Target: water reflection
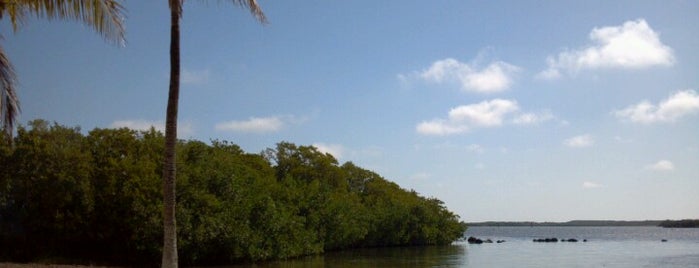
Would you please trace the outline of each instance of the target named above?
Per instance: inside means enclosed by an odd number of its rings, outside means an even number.
[[[413,247],[385,248],[361,249],[327,253],[323,255],[306,257],[298,259],[240,266],[232,266],[235,267],[289,268],[304,267],[312,268],[319,267],[432,267],[464,267],[467,263],[466,247],[463,245],[456,244],[447,246]]]

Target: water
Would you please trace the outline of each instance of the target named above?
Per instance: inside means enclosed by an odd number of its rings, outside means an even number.
[[[699,229],[675,229],[655,227],[471,227],[466,235],[508,241],[502,244],[466,245],[468,254],[464,267],[588,267],[699,267]],[[551,237],[568,239],[574,238],[580,241],[587,238],[588,242],[533,243],[531,239]],[[668,242],[661,242],[664,238]]]
[[[285,268],[308,267],[498,267],[699,267],[699,229],[670,229],[655,227],[470,227],[465,235],[495,240],[506,240],[505,243],[470,245],[461,241],[449,246],[361,249],[328,253],[324,255],[291,260],[236,267],[274,267]],[[575,238],[581,242],[535,243],[531,239],[548,237]],[[668,242],[660,242],[664,238]],[[583,239],[589,240],[583,243]]]

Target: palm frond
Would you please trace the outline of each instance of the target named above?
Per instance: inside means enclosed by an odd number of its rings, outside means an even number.
[[[10,20],[13,27],[14,31],[18,30],[19,26],[24,20],[24,12],[18,12],[19,8],[21,11],[22,4],[17,1],[9,0],[0,0],[0,20],[5,16],[5,12],[10,18]]]
[[[265,24],[268,22],[267,21],[266,17],[261,8],[258,4],[256,0],[234,0],[233,2],[238,5],[248,8],[252,15],[261,23]]]
[[[15,88],[17,83],[17,78],[14,69],[1,46],[0,49],[0,120],[2,123],[2,127],[5,132],[5,136],[9,139],[12,135],[17,115],[18,115],[20,110],[19,105],[19,101],[17,97]]]
[[[263,24],[267,24],[268,22],[266,17],[264,13],[259,5],[256,0],[226,0],[232,2],[234,2],[232,3],[241,7],[247,8],[251,13],[259,22]],[[222,3],[222,0],[217,1]]]
[[[123,21],[125,16],[123,7],[119,0],[0,0],[0,18],[6,14],[10,17],[11,23],[16,31],[20,27],[28,14],[51,19],[64,19],[80,21],[91,27],[100,34],[107,40],[123,45],[125,42],[125,32]]]

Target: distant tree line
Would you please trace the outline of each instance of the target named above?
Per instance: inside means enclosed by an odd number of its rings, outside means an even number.
[[[448,244],[462,237],[467,226],[438,199],[422,197],[414,191],[408,191],[372,172],[348,162],[340,165],[334,157],[311,146],[299,146],[285,142],[258,154],[245,153],[236,144],[216,140],[206,143],[194,140],[180,140],[177,145],[177,216],[180,263],[187,265],[223,264],[293,257],[355,247]],[[39,260],[132,265],[151,265],[160,262],[162,236],[162,168],[163,134],[154,130],[138,131],[127,129],[94,129],[84,136],[78,127],[68,127],[35,119],[27,128],[20,126],[13,140],[0,142],[0,261],[35,261]]]
[[[584,227],[605,226],[657,226],[662,222],[655,220],[631,221],[598,220],[572,220],[574,221],[560,222],[506,222],[494,221],[482,222],[468,223],[469,226],[514,226],[512,227],[521,226],[544,226],[549,227],[560,226],[579,227],[586,226]]]
[[[665,228],[699,228],[699,219],[685,219],[681,220],[666,220],[657,225]]]

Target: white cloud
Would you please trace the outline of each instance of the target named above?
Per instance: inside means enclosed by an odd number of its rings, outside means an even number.
[[[435,82],[440,83],[445,81],[450,78],[457,77],[459,73],[467,73],[471,71],[469,66],[451,58],[446,58],[448,59],[440,60],[435,62],[426,70],[420,73],[420,77],[426,80]]]
[[[677,92],[671,95],[666,99],[655,105],[647,101],[643,101],[635,105],[632,105],[622,110],[614,111],[613,114],[622,119],[630,120],[631,122],[648,124],[652,123],[673,122],[685,116],[693,114],[699,113],[699,95],[693,90],[686,90]]]
[[[519,113],[520,108],[516,101],[512,100],[496,99],[473,104],[464,105],[453,108],[449,111],[447,119],[439,118],[419,123],[416,127],[417,132],[424,135],[448,135],[465,133],[475,128],[479,128],[498,127],[510,122],[519,125],[532,124],[548,120],[554,117],[550,114]]]
[[[181,82],[184,84],[201,84],[206,83],[209,79],[210,73],[208,69],[206,70],[193,71],[185,69],[183,69],[181,73]]]
[[[161,120],[154,121],[139,119],[133,120],[119,120],[115,121],[110,124],[110,128],[128,128],[133,130],[148,131],[152,127],[158,131],[164,133],[165,131],[165,122]],[[178,122],[178,137],[188,137],[193,135],[194,131],[193,126],[191,122]]]
[[[671,66],[675,61],[672,49],[661,42],[658,33],[653,30],[643,18],[633,21],[627,21],[623,25],[595,28],[590,32],[589,37],[593,44],[580,49],[562,52],[555,57],[547,58],[548,68],[538,74],[538,78],[549,79],[554,79],[561,76],[561,70],[572,74],[584,69],[616,68],[621,69],[638,69],[656,66]]]
[[[554,117],[550,112],[546,111],[547,112],[539,113],[524,113],[517,116],[513,119],[513,123],[520,125],[528,125],[541,123],[549,120],[554,119]]]
[[[315,143],[312,144],[318,151],[332,155],[337,159],[338,159],[342,158],[345,152],[345,149],[343,145],[337,144]]]
[[[164,132],[165,126],[164,121],[156,121],[140,120],[118,120],[113,122],[110,126],[112,128],[128,128],[134,130],[142,130],[146,131],[153,127],[159,131]]]
[[[584,134],[584,135],[575,136],[565,140],[563,145],[565,145],[572,148],[579,148],[588,147],[594,145],[594,140],[592,136],[588,134]]]
[[[501,125],[505,115],[517,111],[519,108],[517,102],[515,101],[499,99],[495,99],[490,101],[485,101],[475,104],[459,106],[449,111],[449,118],[454,121],[461,122],[467,122],[475,126],[490,127]]]
[[[547,60],[549,67],[549,68],[543,71],[542,71],[536,75],[537,78],[547,80],[552,80],[557,79],[561,77],[561,74],[559,70],[551,66],[556,64],[552,58],[547,59]]]
[[[468,132],[469,130],[468,126],[464,125],[460,125],[455,122],[452,122],[440,119],[435,119],[435,120],[423,122],[419,123],[416,128],[417,132],[424,135],[448,135],[464,133]]]
[[[513,65],[503,62],[496,62],[491,64],[483,70],[472,72],[461,79],[462,87],[464,88],[472,88],[479,92],[498,92],[510,87],[512,83],[512,75],[520,69]]]
[[[646,166],[646,169],[650,170],[659,171],[671,171],[675,169],[674,165],[671,161],[665,160],[661,160],[653,164]]]
[[[600,184],[595,182],[588,181],[584,181],[582,184],[582,186],[584,189],[588,189],[599,188],[603,186],[603,185]]]
[[[456,82],[461,88],[464,91],[483,93],[491,93],[504,91],[512,85],[514,74],[518,72],[520,68],[511,64],[501,61],[494,62],[482,69],[478,69],[474,66],[460,62],[452,58],[440,60],[435,62],[427,69],[419,73],[419,77],[427,81],[438,83],[452,83]],[[406,76],[399,74],[399,80],[404,81]]]
[[[266,133],[279,131],[283,128],[285,124],[281,117],[274,116],[270,117],[251,117],[250,119],[242,121],[237,121],[235,120],[216,124],[215,129],[223,131],[243,132],[260,133]]]

